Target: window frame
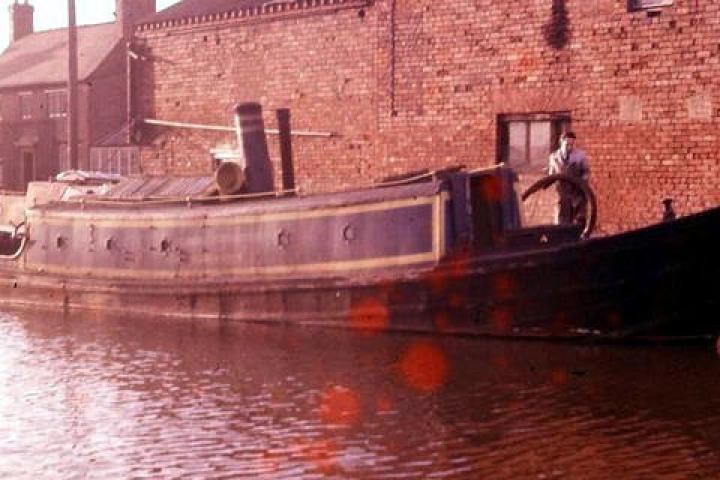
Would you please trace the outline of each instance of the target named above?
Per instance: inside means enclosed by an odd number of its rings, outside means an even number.
[[[572,117],[570,111],[558,111],[556,112],[542,112],[503,114],[497,115],[497,133],[496,164],[504,163],[510,166],[517,171],[537,170],[540,165],[531,161],[529,157],[530,153],[530,140],[532,135],[530,125],[534,122],[550,122],[549,154],[558,148],[561,134],[571,129]],[[509,124],[514,122],[517,123],[521,122],[526,124],[525,145],[526,159],[524,163],[519,165],[515,164],[511,165],[508,160],[509,152]],[[546,167],[546,159],[542,166]]]
[[[19,110],[19,115],[21,120],[30,120],[34,118],[33,106],[33,92],[21,92],[18,94]]]
[[[90,158],[90,165],[92,170],[125,176],[141,174],[140,157],[139,149],[135,146],[116,146],[114,147],[96,147],[91,149]]]
[[[627,8],[628,12],[634,12],[652,10],[654,9],[668,7],[673,5],[675,0],[627,0]]]
[[[49,118],[66,118],[68,114],[68,94],[66,89],[54,89],[45,91],[46,98],[47,112]],[[64,100],[59,103],[57,101],[53,101],[53,98],[57,99],[58,97]],[[54,108],[59,105],[61,105],[59,109]]]
[[[69,155],[67,143],[57,143],[57,168],[59,172],[67,171],[71,169],[68,155]]]

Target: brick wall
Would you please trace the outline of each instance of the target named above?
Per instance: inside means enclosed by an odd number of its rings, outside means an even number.
[[[601,231],[610,232],[652,223],[660,218],[662,197],[674,197],[677,213],[684,214],[720,204],[719,124],[720,118],[720,3],[679,0],[655,12],[627,12],[627,0],[380,0],[366,4],[335,0],[292,11],[142,28],[137,32],[139,45],[148,59],[134,62],[137,116],[187,122],[231,125],[232,105],[240,101],[258,101],[264,106],[266,126],[275,127],[274,108],[291,108],[293,129],[338,132],[335,138],[296,137],[293,143],[297,185],[306,192],[334,190],[368,184],[386,175],[463,164],[470,168],[488,166],[496,162],[497,120],[499,114],[567,111],[592,164],[592,184],[598,196]],[[234,135],[196,130],[142,128],[143,138],[150,146],[143,152],[143,167],[149,173],[209,171],[209,148],[234,145]],[[275,138],[269,143],[279,185],[279,159]],[[541,174],[525,171],[520,181],[525,186]],[[534,210],[539,217],[547,217],[549,200]]]

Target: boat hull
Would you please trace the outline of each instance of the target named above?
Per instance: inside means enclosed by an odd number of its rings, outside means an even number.
[[[401,265],[346,274],[312,276],[301,272],[262,276],[250,275],[225,279],[177,278],[158,282],[154,279],[102,279],[6,269],[2,273],[0,305],[68,311],[79,309],[126,315],[140,315],[221,323],[243,321],[326,326],[370,331],[405,331],[519,337],[615,339],[711,338],[720,334],[717,293],[720,289],[720,259],[716,250],[720,236],[720,210],[714,210],[619,235],[542,248],[485,252],[466,249],[452,251],[436,264]]]

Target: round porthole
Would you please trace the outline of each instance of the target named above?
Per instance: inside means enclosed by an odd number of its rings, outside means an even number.
[[[356,231],[353,225],[349,224],[345,225],[342,232],[343,238],[346,242],[350,242],[356,239]]]
[[[277,245],[279,248],[284,249],[289,245],[290,241],[290,234],[287,230],[282,229],[278,232],[277,237]]]

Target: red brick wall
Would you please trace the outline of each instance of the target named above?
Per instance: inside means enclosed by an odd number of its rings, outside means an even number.
[[[141,30],[137,34],[149,59],[136,66],[137,115],[168,120],[231,125],[231,106],[238,101],[258,101],[264,106],[267,127],[275,127],[274,108],[291,108],[293,129],[337,132],[335,139],[297,137],[293,143],[297,184],[303,191],[325,191],[357,186],[390,175],[412,170],[463,164],[471,168],[494,164],[498,114],[569,111],[582,148],[588,152],[592,167],[592,184],[598,195],[601,231],[610,232],[658,221],[663,197],[672,196],[681,215],[720,204],[719,126],[720,118],[720,3],[679,0],[652,17],[645,12],[627,13],[626,0],[548,0],[531,2],[515,0],[379,0],[370,5],[336,9],[333,5],[286,13],[274,13]],[[143,153],[143,165],[147,172],[201,172],[210,169],[208,148],[233,145],[232,134],[157,128],[144,130],[146,140],[154,146]],[[276,141],[269,142],[275,165],[279,166]],[[530,183],[534,175],[523,175],[522,184]]]
[[[276,108],[290,108],[292,129],[341,133],[335,138],[295,137],[293,144],[297,184],[304,192],[348,188],[367,181],[371,177],[377,139],[375,58],[377,54],[376,9],[368,9],[365,17],[358,16],[358,9],[344,9],[334,13],[312,9],[301,18],[267,21],[260,18],[249,21],[231,21],[222,29],[195,27],[174,30],[175,36],[164,36],[165,31],[143,33],[152,61],[135,67],[142,79],[135,89],[141,95],[137,105],[141,116],[196,123],[232,125],[232,107],[236,102],[253,101],[262,103],[267,128],[277,128],[274,112]],[[143,166],[147,172],[177,171],[202,172],[210,167],[208,149],[234,146],[235,134],[155,128],[145,132],[159,149],[143,152]],[[275,180],[280,183],[278,141],[271,137],[269,144],[275,167]]]

